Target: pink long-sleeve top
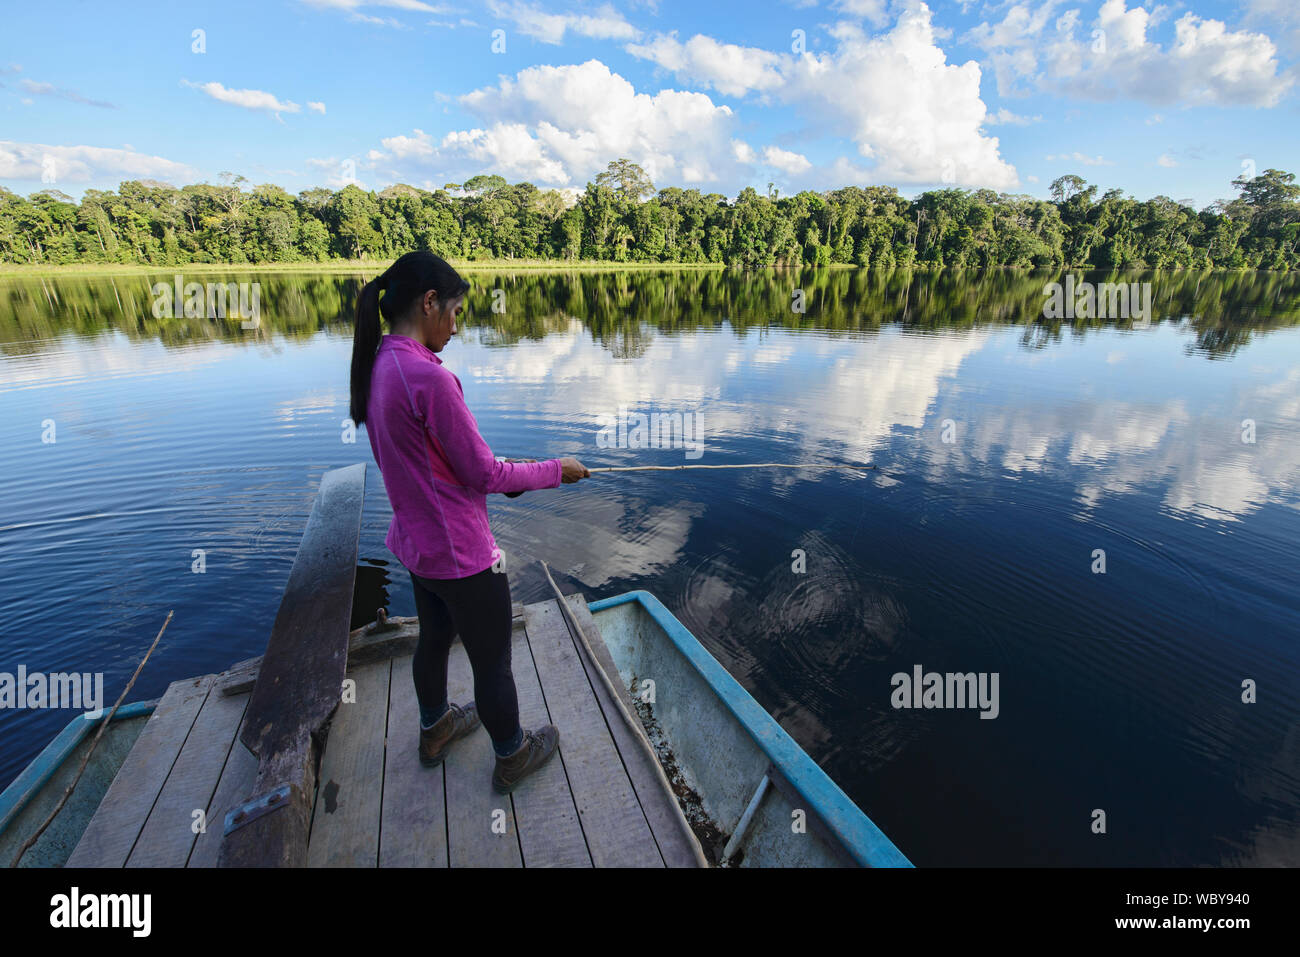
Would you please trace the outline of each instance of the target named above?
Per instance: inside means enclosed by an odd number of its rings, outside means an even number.
[[[406,567],[421,577],[440,579],[469,577],[493,565],[499,553],[489,526],[486,505],[486,494],[559,487],[563,471],[559,458],[532,463],[508,463],[495,459],[465,402],[460,381],[428,347],[410,337],[389,334],[383,337],[375,358],[365,426],[394,513],[385,544]]]

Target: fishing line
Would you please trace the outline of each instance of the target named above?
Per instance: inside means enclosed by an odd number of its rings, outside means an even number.
[[[877,470],[878,466],[872,465],[774,463],[747,463],[741,464],[654,466],[599,467],[587,468],[590,473],[605,472],[650,471],[669,470],[712,469],[788,468],[807,469]]]

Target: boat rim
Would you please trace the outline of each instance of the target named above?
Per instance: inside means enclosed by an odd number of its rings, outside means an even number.
[[[614,596],[590,602],[588,608],[593,613],[635,601],[658,624],[747,732],[776,768],[808,802],[811,808],[833,831],[856,862],[868,867],[912,867],[911,863],[879,828],[717,660],[681,622],[650,591],[634,590]]]
[[[101,710],[76,715],[0,794],[0,834],[4,833],[17,816],[40,791],[84,739],[94,731],[106,714]],[[149,715],[155,710],[159,699],[122,704],[112,716],[113,722]]]

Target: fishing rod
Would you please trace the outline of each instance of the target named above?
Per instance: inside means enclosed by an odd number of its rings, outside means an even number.
[[[871,465],[769,463],[747,463],[743,464],[688,465],[662,466],[593,467],[587,469],[590,473],[605,472],[617,472],[663,470],[718,469],[786,468],[813,469],[876,470],[877,466]]]

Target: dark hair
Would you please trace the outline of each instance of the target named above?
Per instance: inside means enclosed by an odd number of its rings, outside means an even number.
[[[440,301],[456,299],[464,295],[471,286],[447,262],[428,251],[414,251],[401,256],[381,275],[361,288],[356,301],[354,346],[351,363],[351,418],[358,426],[365,421],[375,356],[382,337],[380,313],[391,325],[405,314],[415,300],[431,289],[435,291]]]

